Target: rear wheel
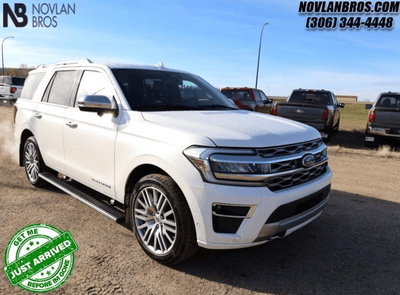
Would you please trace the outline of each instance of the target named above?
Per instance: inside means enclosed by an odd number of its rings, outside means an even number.
[[[174,264],[186,259],[193,255],[197,250],[197,245],[194,224],[189,208],[183,195],[175,182],[168,176],[157,174],[151,174],[144,177],[136,184],[131,197],[129,208],[129,219],[138,241],[143,250],[153,259],[163,264]]]
[[[39,177],[39,174],[48,170],[44,163],[42,158],[38,147],[37,142],[34,136],[30,136],[26,141],[24,147],[24,156],[23,158],[25,170],[28,180],[33,186],[38,187],[44,187],[47,183],[46,181]]]
[[[339,130],[340,120],[339,118],[337,125],[335,126],[333,130],[334,132],[338,132]]]

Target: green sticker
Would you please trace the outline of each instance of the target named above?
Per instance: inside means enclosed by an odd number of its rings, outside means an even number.
[[[30,292],[39,293],[49,292],[61,286],[68,278],[72,271],[74,264],[74,253],[78,248],[69,231],[62,232],[58,229],[52,226],[44,224],[35,224],[23,228],[14,235],[9,242],[5,254],[5,266],[3,269],[12,286],[18,286]]]

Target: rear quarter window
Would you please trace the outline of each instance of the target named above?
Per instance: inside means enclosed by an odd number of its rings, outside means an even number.
[[[21,97],[19,98],[31,100],[33,97],[34,93],[35,93],[38,86],[42,80],[45,74],[46,73],[36,73],[34,74],[30,74],[26,80],[24,84],[24,86],[22,90]]]

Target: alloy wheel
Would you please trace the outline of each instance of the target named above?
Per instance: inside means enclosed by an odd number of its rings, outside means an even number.
[[[134,209],[135,226],[138,233],[145,246],[153,253],[160,256],[167,255],[174,245],[177,237],[177,226],[176,215],[170,202],[163,192],[154,187],[144,187],[138,194],[135,200]]]

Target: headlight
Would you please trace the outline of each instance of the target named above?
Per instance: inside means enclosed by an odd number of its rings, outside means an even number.
[[[222,155],[218,154],[210,156],[210,164],[213,171],[217,173],[222,173],[245,174],[264,174],[269,173],[270,169],[270,165],[263,162],[259,162],[254,159],[251,159],[251,157],[239,155],[231,156],[233,155]]]
[[[266,161],[259,158],[254,150],[248,149],[222,149],[214,148],[190,147],[183,152],[186,156],[201,173],[204,179],[209,182],[222,182],[217,180],[256,181],[260,181],[262,177],[261,174],[267,174],[270,170],[270,164],[264,162]]]
[[[183,151],[184,155],[188,158],[201,174],[203,180],[207,182],[231,185],[262,186],[270,179],[276,177],[282,177],[306,170],[325,163],[328,159],[326,145],[322,145],[311,151],[302,151],[298,153],[267,158],[263,157],[257,153],[255,149],[239,149],[198,147],[196,146],[190,147]],[[315,157],[312,166],[305,166],[302,162],[303,158],[309,154],[311,154]]]

